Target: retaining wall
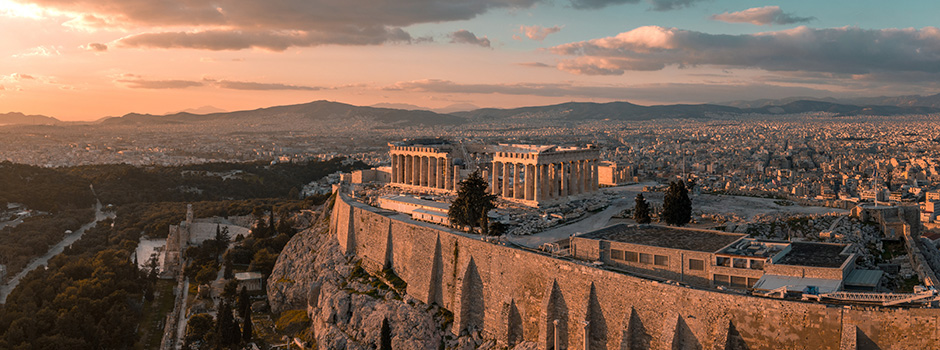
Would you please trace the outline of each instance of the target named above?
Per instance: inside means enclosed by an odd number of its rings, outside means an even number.
[[[340,193],[333,208],[331,229],[346,252],[362,259],[364,267],[373,271],[391,267],[408,284],[406,293],[426,303],[436,303],[454,312],[454,332],[478,330],[508,346],[522,340],[538,342],[543,349],[555,349],[556,330],[560,349],[609,349],[940,349],[940,310],[928,309],[853,307],[773,299],[689,288],[656,282],[465,237],[441,227],[392,217],[397,215],[356,202]]]

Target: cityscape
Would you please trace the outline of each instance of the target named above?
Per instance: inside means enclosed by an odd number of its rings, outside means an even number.
[[[387,1],[352,3],[318,0],[192,2],[0,0],[0,55],[0,349],[130,349],[151,350],[248,349],[646,350],[761,349],[940,349],[940,32],[935,19],[940,3],[917,1],[890,4],[846,1],[557,0]]]

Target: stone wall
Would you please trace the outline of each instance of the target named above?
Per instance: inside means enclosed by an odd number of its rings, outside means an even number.
[[[355,254],[369,270],[390,268],[407,283],[408,294],[424,302],[441,305],[454,313],[455,332],[478,331],[507,345],[523,340],[536,341],[545,349],[600,349],[853,349],[857,348],[908,349],[940,348],[940,310],[925,309],[853,307],[771,299],[670,285],[595,268],[578,262],[564,260],[468,238],[439,226],[392,218],[390,213],[351,200],[339,194],[332,213],[331,230],[348,254]]]

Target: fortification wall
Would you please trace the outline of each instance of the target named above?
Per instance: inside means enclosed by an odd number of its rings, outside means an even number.
[[[347,252],[361,258],[365,267],[374,271],[388,266],[408,283],[407,294],[428,303],[436,303],[455,313],[455,332],[477,330],[508,345],[524,340],[539,342],[543,349],[555,349],[556,329],[561,349],[584,349],[586,337],[588,349],[853,349],[857,348],[906,349],[940,348],[940,311],[931,309],[904,309],[848,307],[763,298],[669,285],[477,240],[428,224],[414,222],[338,195],[332,214],[331,229]]]

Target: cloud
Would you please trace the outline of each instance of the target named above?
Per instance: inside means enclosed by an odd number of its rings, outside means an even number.
[[[771,71],[796,71],[853,74],[865,74],[879,72],[940,72],[940,29],[934,27],[870,30],[851,27],[816,29],[803,26],[781,31],[736,35],[722,35],[654,26],[645,26],[610,37],[555,46],[549,50],[560,55],[579,56],[559,63],[559,69],[578,74],[597,75],[619,75],[627,71],[643,71],[660,70],[668,66],[686,67],[703,65],[722,67],[756,68]]]
[[[542,0],[482,0],[462,1],[442,0],[372,1],[364,3],[317,0],[280,0],[272,3],[254,0],[222,0],[214,1],[170,0],[19,0],[43,7],[73,14],[76,26],[133,29],[145,29],[144,33],[124,38],[121,42],[131,47],[192,48],[214,50],[222,49],[271,48],[282,51],[285,47],[335,44],[346,45],[376,45],[411,38],[402,28],[418,24],[468,20],[495,9],[512,9],[527,8]],[[191,28],[185,32],[148,29],[146,28]],[[213,44],[212,40],[226,40],[229,44]]]
[[[267,83],[244,81],[220,80],[209,78],[203,78],[202,81],[184,80],[149,80],[133,74],[123,74],[117,82],[125,84],[130,88],[139,89],[184,89],[192,87],[209,86],[223,89],[240,90],[265,91],[281,91],[285,90],[304,91],[314,91],[321,90],[324,88],[319,87],[296,85],[277,83]]]
[[[125,84],[130,88],[135,89],[180,89],[203,86],[204,84],[198,81],[178,80],[155,80],[133,79],[120,79],[116,81]]]
[[[628,4],[636,4],[641,2],[643,0],[571,0],[572,7],[576,9],[598,9],[613,5]],[[703,0],[645,0],[650,4],[651,8],[649,9],[656,11],[666,11],[690,7],[696,2],[705,1]]]
[[[516,65],[527,67],[540,68],[550,68],[554,67],[554,66],[539,62],[522,62],[520,63],[516,63]]]
[[[549,35],[561,31],[562,26],[555,26],[546,28],[537,25],[529,26],[521,25],[519,29],[519,33],[523,34],[531,40],[542,41]],[[518,37],[514,35],[514,39]]]
[[[35,77],[31,75],[19,73],[14,73],[9,76],[13,79],[17,81],[24,80],[36,80],[36,77]]]
[[[79,47],[85,50],[99,52],[104,52],[108,50],[108,46],[106,44],[96,43],[90,43],[86,45],[81,45],[83,46]]]
[[[204,79],[204,81],[208,82],[220,88],[226,89],[243,90],[254,90],[258,91],[277,90],[317,91],[323,89],[319,87],[304,86],[276,83],[268,83],[250,82],[238,81],[220,80]]]
[[[811,21],[815,19],[814,17],[801,17],[788,13],[784,13],[779,6],[765,6],[767,7],[752,8],[736,12],[728,12],[711,16],[710,19],[730,23],[749,23],[757,25],[768,25],[773,24],[784,25],[798,23],[803,23]]]
[[[496,94],[513,95],[523,95],[547,97],[564,97],[597,98],[613,100],[639,100],[656,101],[664,103],[725,101],[730,96],[740,99],[772,98],[782,96],[827,96],[833,93],[829,91],[802,87],[784,86],[760,83],[696,84],[680,84],[676,83],[648,84],[626,86],[608,85],[580,85],[569,83],[525,83],[503,84],[462,84],[447,80],[428,79],[424,80],[401,82],[385,87],[384,90],[432,93]]]
[[[42,57],[57,56],[61,55],[57,47],[52,46],[41,46],[32,48],[23,53],[11,55],[15,58],[26,57]]]
[[[491,43],[489,39],[485,37],[478,37],[474,34],[466,30],[459,30],[450,34],[451,39],[451,43],[457,43],[477,45],[483,47],[491,48]]]
[[[123,38],[118,41],[121,46],[135,48],[161,48],[165,49],[186,48],[218,51],[223,50],[238,50],[252,48],[257,48],[272,51],[283,51],[292,46],[299,46],[306,47],[332,44],[337,45],[376,45],[388,42],[395,42],[410,41],[410,35],[399,28],[370,28],[360,31],[354,30],[334,33],[314,32],[293,32],[287,33],[263,31],[243,32],[239,31],[215,30],[191,32],[162,32],[138,34]]]

